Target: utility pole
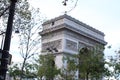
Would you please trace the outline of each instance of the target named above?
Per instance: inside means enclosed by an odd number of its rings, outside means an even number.
[[[12,28],[13,20],[15,9],[15,5],[17,1],[18,0],[10,0],[11,2],[9,11],[9,15],[8,19],[7,28],[5,34],[5,39],[4,43],[3,50],[0,51],[2,55],[1,57],[1,61],[0,72],[0,80],[5,80],[6,76],[6,73],[8,69],[7,65],[8,66],[10,54],[9,53],[11,38],[12,32]]]

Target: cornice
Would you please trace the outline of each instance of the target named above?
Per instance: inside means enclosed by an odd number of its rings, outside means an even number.
[[[72,21],[82,26],[95,32],[101,35],[105,36],[106,35],[102,32],[84,23],[66,14],[62,15],[53,19],[47,21],[43,23],[43,26],[47,24],[49,24],[55,21],[66,18],[67,19]],[[79,27],[79,26],[78,25],[78,27]]]
[[[41,36],[45,34],[50,33],[54,31],[56,31],[62,29],[66,29],[81,35],[85,37],[87,37],[96,41],[103,44],[104,45],[106,45],[108,43],[103,40],[97,38],[93,36],[82,31],[72,27],[70,25],[63,23],[65,24],[61,24],[52,28],[44,30],[41,32],[40,33]]]

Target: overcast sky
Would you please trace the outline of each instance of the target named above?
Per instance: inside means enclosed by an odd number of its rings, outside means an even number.
[[[106,56],[113,55],[115,50],[120,48],[120,18],[119,14],[120,16],[120,0],[78,0],[78,2],[76,8],[72,10],[73,11],[66,13],[69,15],[79,20],[80,21],[81,21],[105,33],[105,41],[108,42],[108,45],[112,45],[112,49],[108,50],[108,49],[105,50],[105,54]],[[30,0],[31,5],[35,7],[36,8],[40,8],[41,13],[43,14],[49,19],[56,17],[57,17],[64,14],[64,12],[70,10],[73,6],[75,2],[75,0],[68,0],[68,5],[66,7],[62,5],[62,1],[64,0]],[[74,1],[73,2],[73,3],[70,2]]]
[[[120,0],[78,0],[78,2],[76,8],[74,9],[70,12],[68,12],[68,16],[69,15],[93,27],[94,28],[95,28],[105,33],[105,41],[109,42],[108,43],[108,45],[112,45],[112,46],[114,49],[115,50],[119,48],[120,46],[120,36],[119,38],[120,32],[120,15],[119,17],[120,13]],[[30,0],[31,4],[35,7],[38,8],[36,7],[40,8],[41,12],[49,19],[56,17],[60,15],[64,14],[64,12],[69,10],[73,7],[76,0],[68,0],[68,5],[66,7],[62,5],[62,1],[64,0]],[[112,54],[114,53],[109,52],[105,54],[111,53]],[[70,2],[74,1],[73,2],[73,3]]]

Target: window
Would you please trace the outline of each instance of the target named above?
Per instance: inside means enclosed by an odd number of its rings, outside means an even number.
[[[51,25],[53,26],[55,23],[56,22],[52,22]]]

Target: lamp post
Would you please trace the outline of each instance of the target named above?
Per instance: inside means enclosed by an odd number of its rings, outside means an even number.
[[[11,0],[10,8],[9,11],[9,15],[8,20],[7,27],[5,35],[5,39],[3,49],[1,52],[2,54],[1,60],[0,73],[0,80],[5,80],[6,76],[6,73],[8,69],[7,68],[9,61],[10,54],[9,53],[11,38],[12,32],[12,28],[13,20],[15,9],[15,2],[16,4],[17,0]]]

